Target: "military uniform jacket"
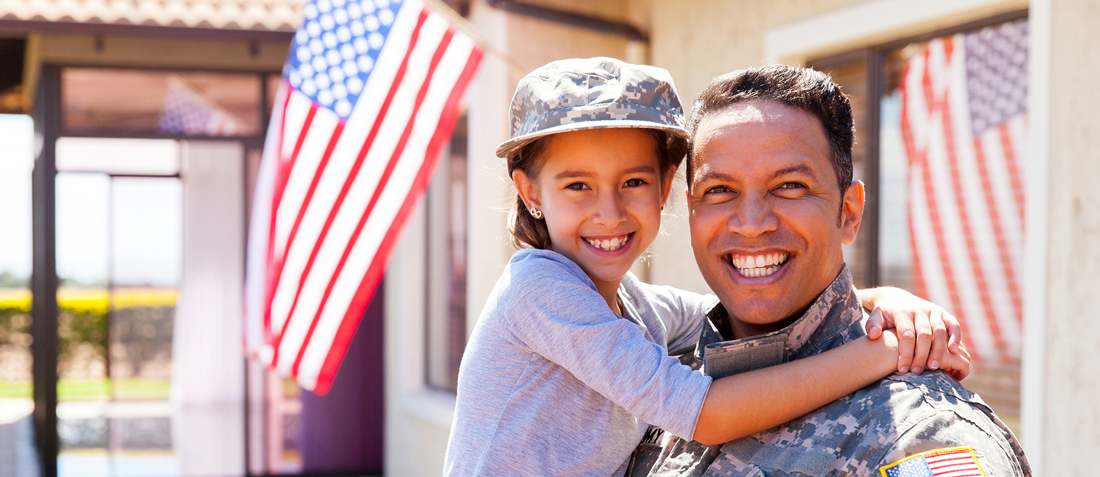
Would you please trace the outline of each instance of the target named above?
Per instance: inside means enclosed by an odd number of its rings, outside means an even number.
[[[945,373],[927,371],[919,375],[893,375],[782,426],[718,446],[707,446],[653,430],[636,452],[628,476],[817,476],[880,475],[880,469],[912,456],[937,449],[969,447],[986,476],[1031,476],[1031,471],[1018,440],[977,394],[970,392]],[[721,303],[709,312],[694,358],[702,361],[704,372],[716,378],[823,352],[864,335],[863,321],[866,317],[853,288],[849,270],[845,267],[802,317],[783,330],[742,340],[723,341],[717,330],[727,316]]]

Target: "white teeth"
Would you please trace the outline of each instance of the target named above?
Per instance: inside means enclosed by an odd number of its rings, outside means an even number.
[[[789,257],[786,252],[749,256],[743,255],[735,255],[731,257],[731,264],[745,277],[752,278],[768,276],[776,272]]]
[[[584,239],[592,246],[602,250],[611,251],[618,249],[629,240],[630,236],[629,234],[609,239],[598,240],[592,239]]]

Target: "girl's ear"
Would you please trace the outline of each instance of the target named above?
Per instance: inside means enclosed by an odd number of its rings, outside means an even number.
[[[528,210],[541,210],[541,203],[538,196],[538,189],[535,182],[521,169],[517,169],[512,172],[512,178],[518,193]]]

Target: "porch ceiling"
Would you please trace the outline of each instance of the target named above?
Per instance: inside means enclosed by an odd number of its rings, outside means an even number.
[[[212,28],[219,29],[274,31],[294,31],[298,25],[305,0],[0,0],[0,21],[40,21],[100,24]]]

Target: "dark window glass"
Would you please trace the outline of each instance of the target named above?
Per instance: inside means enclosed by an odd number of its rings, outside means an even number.
[[[86,68],[67,68],[62,71],[62,129],[66,134],[84,134],[222,136],[255,136],[261,132],[261,76],[254,74],[173,72]]]

